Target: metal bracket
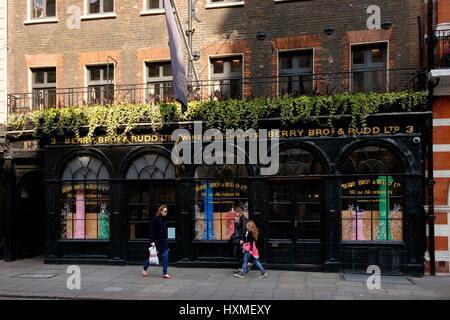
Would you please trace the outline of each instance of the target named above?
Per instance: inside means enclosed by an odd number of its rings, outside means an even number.
[[[192,9],[192,15],[194,19],[198,22],[202,22],[201,21],[196,15],[196,8],[197,2],[200,0],[196,0],[193,2]]]

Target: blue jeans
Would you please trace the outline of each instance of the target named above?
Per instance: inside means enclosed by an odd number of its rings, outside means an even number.
[[[242,254],[242,247],[240,245],[236,245],[235,244],[233,253],[235,257],[239,260],[239,267],[240,265],[241,264],[243,260],[241,259],[243,259]]]
[[[245,273],[246,271],[247,263],[252,255],[248,252],[245,253],[243,264],[242,267],[242,273]],[[254,261],[254,262],[261,272],[265,271],[263,267],[257,258],[253,257]]]
[[[165,275],[167,274],[168,262],[168,250],[165,250],[162,254],[163,271],[163,275]],[[149,260],[148,258],[147,258],[143,268],[146,271],[149,265],[150,265]]]

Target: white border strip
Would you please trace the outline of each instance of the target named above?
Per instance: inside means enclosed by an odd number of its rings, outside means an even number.
[[[433,119],[433,126],[450,126],[450,119],[448,118],[445,118],[441,119]]]
[[[450,144],[434,144],[433,147],[433,152],[450,152]]]

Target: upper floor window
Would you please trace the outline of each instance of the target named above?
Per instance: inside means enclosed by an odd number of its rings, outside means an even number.
[[[243,2],[243,0],[209,0],[209,3],[222,3],[237,2]]]
[[[111,63],[110,65],[92,66],[87,66],[88,76],[88,96],[89,104],[98,104],[103,105],[112,103],[114,99],[114,67]]]
[[[279,94],[282,95],[288,94],[297,95],[311,94],[313,90],[313,50],[304,50],[300,51],[279,52]]]
[[[352,71],[351,76],[352,92],[385,92],[387,84],[387,50],[386,45],[384,42],[383,44],[365,45],[352,46],[352,52],[351,63]]]
[[[110,13],[114,12],[114,0],[88,0],[88,14],[97,14]]]
[[[32,103],[33,109],[44,109],[56,106],[56,68],[40,68],[38,69],[32,69],[32,97],[33,101]]]
[[[236,57],[211,58],[211,66],[212,94],[213,98],[221,100],[222,99],[238,99],[242,97],[242,56],[234,56]]]
[[[144,10],[151,10],[160,9],[164,9],[164,1],[162,0],[144,0],[145,6],[144,5]]]
[[[146,64],[147,72],[147,92],[148,102],[162,102],[173,98],[172,76],[171,65],[170,60],[165,62],[154,62]]]
[[[41,19],[51,17],[55,17],[56,13],[56,0],[31,0],[31,18],[34,19]]]
[[[245,1],[243,0],[208,0],[208,2],[206,6],[206,8],[210,8],[226,6],[245,5]]]

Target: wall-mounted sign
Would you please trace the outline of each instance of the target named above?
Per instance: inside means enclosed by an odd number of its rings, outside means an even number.
[[[349,127],[347,128],[342,127],[332,128],[323,127],[319,128],[291,129],[291,130],[267,131],[267,138],[273,138],[275,133],[277,138],[281,139],[286,138],[311,137],[332,136],[334,137],[347,135],[351,136],[372,135],[379,135],[383,134],[387,135],[403,133],[411,134],[415,132],[416,128],[411,125],[388,125],[384,126],[373,126],[354,128]],[[154,133],[152,134],[146,134],[114,137],[100,136],[90,138],[86,137],[75,138],[61,137],[51,137],[49,143],[51,145],[67,145],[100,144],[139,144],[143,143],[148,144],[154,143],[171,142],[172,134],[164,134]],[[181,138],[194,141],[198,140],[202,140],[203,136],[190,135]],[[258,132],[256,132],[249,138],[259,138]],[[226,140],[226,134],[222,139]]]

